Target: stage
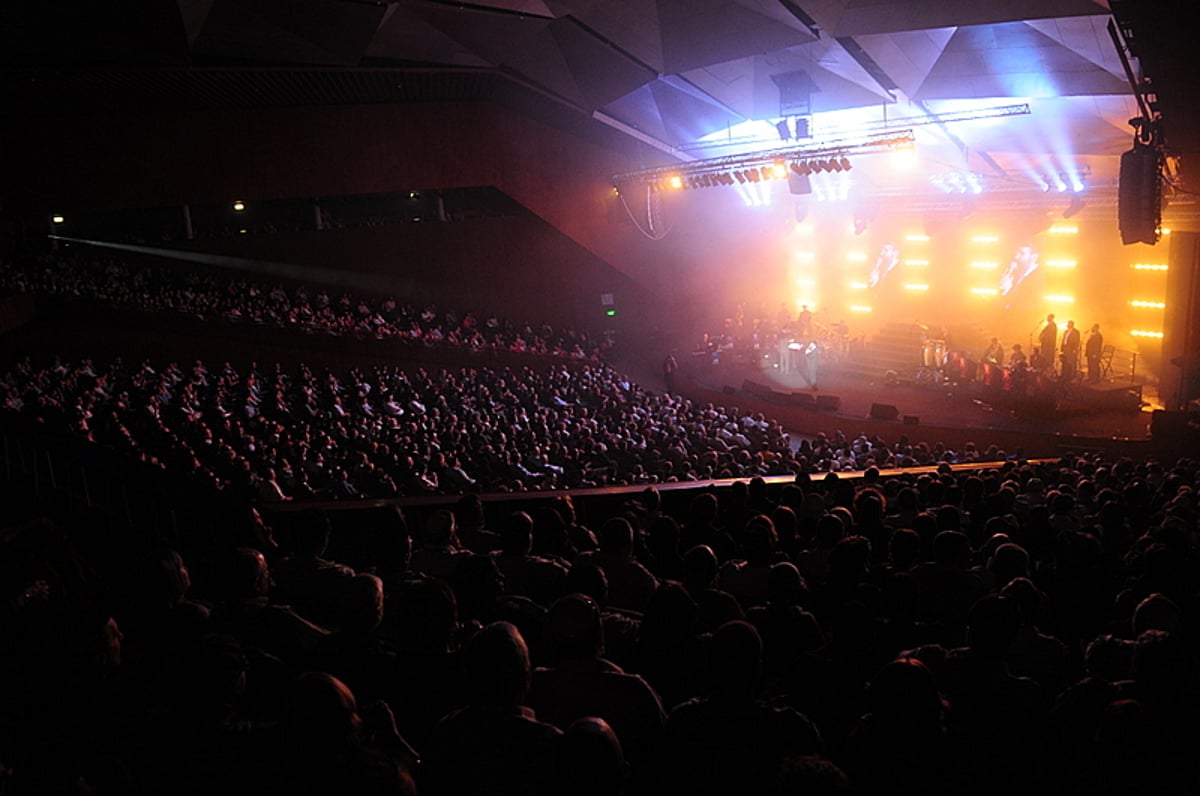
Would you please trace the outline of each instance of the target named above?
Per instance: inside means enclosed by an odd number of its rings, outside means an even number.
[[[1118,449],[1145,456],[1152,415],[1141,384],[1111,380],[1063,385],[1044,380],[1020,393],[995,381],[990,387],[977,379],[952,380],[943,370],[921,370],[906,375],[891,369],[873,374],[848,363],[823,362],[814,388],[805,369],[781,369],[773,357],[725,357],[719,365],[704,357],[691,357],[681,368],[680,389],[693,399],[758,411],[777,418],[794,437],[811,437],[821,432],[868,433],[892,442],[904,434],[912,441],[942,442],[955,448],[970,440],[982,449],[994,443],[1013,453],[1019,447],[1029,456],[1050,456],[1071,450]]]

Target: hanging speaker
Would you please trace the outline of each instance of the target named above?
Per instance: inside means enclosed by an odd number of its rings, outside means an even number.
[[[810,177],[806,174],[799,174],[793,169],[789,169],[788,180],[789,193],[795,195],[806,195],[812,193],[812,187]]]
[[[1159,163],[1159,153],[1154,147],[1135,143],[1134,148],[1121,155],[1119,182],[1119,197],[1118,216],[1120,232],[1123,244],[1143,243],[1154,245],[1158,241],[1161,216],[1161,181]]]

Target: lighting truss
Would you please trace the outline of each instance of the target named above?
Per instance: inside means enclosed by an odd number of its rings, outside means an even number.
[[[822,171],[845,171],[851,168],[850,157],[888,151],[913,146],[916,139],[911,129],[850,138],[810,143],[803,146],[794,146],[730,155],[613,175],[612,182],[619,192],[626,193],[641,188],[651,191],[720,186],[774,179],[787,179],[789,167],[796,175]]]

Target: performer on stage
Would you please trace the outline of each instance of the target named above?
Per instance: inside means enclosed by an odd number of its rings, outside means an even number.
[[[806,370],[806,380],[815,392],[818,388],[818,379],[821,354],[821,345],[815,340],[811,340],[804,350]]]
[[[1057,327],[1054,314],[1047,314],[1044,324],[1038,334],[1038,347],[1041,358],[1040,366],[1053,371],[1054,367],[1054,353],[1057,349]]]
[[[809,305],[802,305],[798,318],[798,326],[797,333],[800,338],[804,340],[809,340],[814,336],[813,315],[808,306]]]
[[[1004,349],[997,337],[993,337],[987,347],[984,351],[982,357],[982,362],[989,362],[998,366],[1004,365]]]
[[[1062,339],[1060,356],[1062,363],[1061,381],[1068,384],[1074,381],[1078,371],[1079,357],[1081,346],[1080,332],[1075,327],[1074,320],[1068,320]]]
[[[1103,336],[1100,331],[1100,327],[1098,323],[1092,326],[1084,345],[1085,355],[1087,361],[1088,375],[1088,382],[1094,384],[1099,383],[1101,370],[1100,365],[1103,349]]]

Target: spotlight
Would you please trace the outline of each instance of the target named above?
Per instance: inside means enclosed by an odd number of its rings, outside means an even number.
[[[790,165],[791,170],[800,176],[806,176],[811,173],[812,169],[808,162],[804,161],[795,161]]]
[[[736,171],[733,173],[739,183],[746,183],[747,179],[745,172],[741,171]]]
[[[65,223],[65,217],[61,215],[57,214],[53,215],[51,219],[53,223],[57,225]]]
[[[868,226],[868,219],[861,217],[856,217],[854,221],[854,235],[862,235],[866,230]]]
[[[235,200],[232,205],[232,209],[236,212],[241,212],[245,210],[245,206],[244,202],[240,200]]]
[[[758,169],[752,169],[747,170],[746,175],[749,180],[756,183],[760,181],[761,177]]]

